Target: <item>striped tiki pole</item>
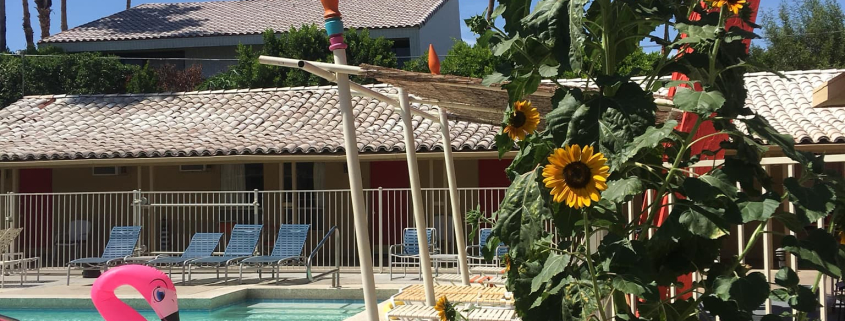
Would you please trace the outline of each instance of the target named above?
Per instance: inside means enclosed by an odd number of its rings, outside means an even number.
[[[342,122],[351,194],[356,238],[367,317],[370,321],[379,320],[374,278],[373,271],[373,262],[369,240],[368,223],[363,192],[361,173],[357,144],[357,139],[354,122],[355,118],[353,113],[349,80],[347,74],[337,73],[337,81],[339,101],[338,105],[342,116]],[[333,52],[335,65],[347,65],[346,49],[347,45],[344,40],[343,35],[344,28],[338,6],[338,0],[321,0],[324,9],[325,27],[330,39],[330,45],[329,49]]]

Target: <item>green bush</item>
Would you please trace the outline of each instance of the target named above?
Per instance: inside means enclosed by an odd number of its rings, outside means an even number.
[[[260,64],[257,59],[261,55],[273,56],[324,62],[333,62],[332,53],[328,50],[329,40],[325,32],[314,25],[306,25],[301,28],[293,28],[288,32],[277,34],[272,30],[264,31],[264,46],[258,52],[249,46],[239,46],[237,50],[238,56],[238,63],[225,72],[209,78],[200,86],[199,90],[233,89],[238,88],[261,88],[318,85],[330,84],[323,79],[298,69],[287,68]],[[351,30],[344,34],[349,47],[347,51],[349,65],[356,65],[364,63],[388,67],[396,67],[396,56],[391,50],[392,42],[383,38],[371,38],[366,30],[359,31]],[[353,79],[360,82],[373,82],[367,79]]]
[[[150,68],[148,64],[134,73],[127,84],[127,92],[132,93],[147,93],[160,91],[159,83],[159,79],[154,69]]]
[[[60,50],[53,48],[46,48],[36,51],[32,51],[27,54],[42,56],[0,56],[0,106],[4,107],[26,95],[63,94],[101,94],[122,93],[126,92],[126,83],[139,68],[138,66],[123,64],[118,59],[95,53],[63,54]]]

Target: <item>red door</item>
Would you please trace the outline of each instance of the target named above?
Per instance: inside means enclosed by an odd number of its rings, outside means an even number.
[[[381,216],[379,213],[378,194],[368,203],[372,204],[371,210],[370,225],[376,228],[370,230],[370,238],[378,243],[374,229],[380,229],[383,234],[383,246],[401,243],[403,229],[414,226],[410,208],[410,194],[407,190],[410,186],[407,161],[375,161],[370,163],[370,185],[374,188],[382,187],[381,208]],[[405,190],[392,190],[401,188]]]
[[[511,183],[504,170],[512,163],[511,159],[498,160],[498,159],[478,160],[478,185],[481,189],[479,197],[479,204],[482,212],[489,216],[498,209],[505,192],[504,190],[484,190],[485,187],[489,188],[494,187],[508,187]]]
[[[44,258],[53,245],[53,221],[52,200],[48,195],[39,194],[35,195],[28,195],[21,197],[18,206],[18,221],[16,225],[24,229],[19,237],[21,244],[28,244],[26,248],[17,248],[24,251],[27,257],[38,256]],[[19,193],[52,193],[52,169],[19,169]]]

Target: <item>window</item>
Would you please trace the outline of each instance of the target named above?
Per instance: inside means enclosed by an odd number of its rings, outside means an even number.
[[[400,68],[408,61],[416,57],[411,57],[411,53],[410,40],[407,38],[397,38],[393,39],[388,39],[393,41],[393,46],[391,49],[392,53],[393,51],[397,57],[397,63]]]
[[[315,174],[315,163],[309,162],[297,162],[295,167],[296,175],[296,188],[293,187],[293,167],[291,163],[284,163],[284,190],[287,191],[295,190],[300,192],[292,193],[285,193],[286,199],[290,207],[286,219],[292,222],[294,213],[292,195],[297,195],[296,210],[296,215],[300,223],[311,223],[311,230],[320,230],[323,226],[323,212],[321,199],[322,194],[318,192],[307,192],[315,190],[315,179],[318,175]]]
[[[114,166],[111,166],[107,167],[93,167],[92,170],[92,175],[95,176],[115,176],[125,172],[125,168],[121,167]]]
[[[179,169],[180,169],[181,172],[202,172],[207,171],[208,167],[207,165],[180,165]]]

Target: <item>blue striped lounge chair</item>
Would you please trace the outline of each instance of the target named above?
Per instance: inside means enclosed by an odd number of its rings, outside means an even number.
[[[303,255],[304,245],[310,229],[310,224],[283,224],[279,228],[275,244],[272,253],[267,256],[258,256],[245,259],[240,262],[239,273],[239,279],[242,280],[243,268],[247,266],[257,267],[260,281],[261,278],[261,268],[269,265],[272,269],[272,273],[278,283],[280,271],[278,267],[286,265],[304,265],[306,259]]]
[[[224,233],[195,233],[186,249],[181,256],[160,256],[145,263],[151,266],[163,266],[169,268],[168,274],[172,276],[172,270],[174,266],[178,266],[182,267],[182,282],[185,283],[185,269],[188,263],[192,260],[199,258],[212,256],[213,252],[217,247],[221,238]]]
[[[389,247],[389,273],[391,281],[392,279],[392,270],[395,265],[403,266],[403,277],[407,275],[407,266],[415,266],[419,267],[420,263],[419,261],[420,247],[417,236],[417,228],[405,228],[403,232],[402,244],[394,244]],[[438,252],[436,244],[436,229],[432,228],[427,228],[426,233],[429,245],[429,252],[436,255]]]
[[[244,259],[253,256],[258,243],[263,225],[256,225],[238,224],[233,227],[232,233],[223,255],[221,256],[210,256],[194,259],[188,262],[188,282],[191,282],[191,267],[216,267],[217,277],[219,279],[219,271],[221,267],[225,268],[225,282],[228,282],[228,267],[239,262]]]
[[[498,266],[502,257],[508,252],[508,247],[501,243],[496,247],[496,255],[493,260],[493,262],[486,261],[483,254],[482,250],[486,245],[487,241],[492,233],[492,228],[481,228],[479,231],[479,243],[476,245],[467,246],[468,259],[482,265],[487,265],[491,264]]]
[[[115,266],[124,262],[129,257],[133,255],[140,235],[141,226],[117,226],[112,229],[109,240],[101,257],[81,258],[69,262],[67,270],[67,285],[69,285],[70,274],[73,267],[84,268],[100,268],[107,269],[111,266]]]

